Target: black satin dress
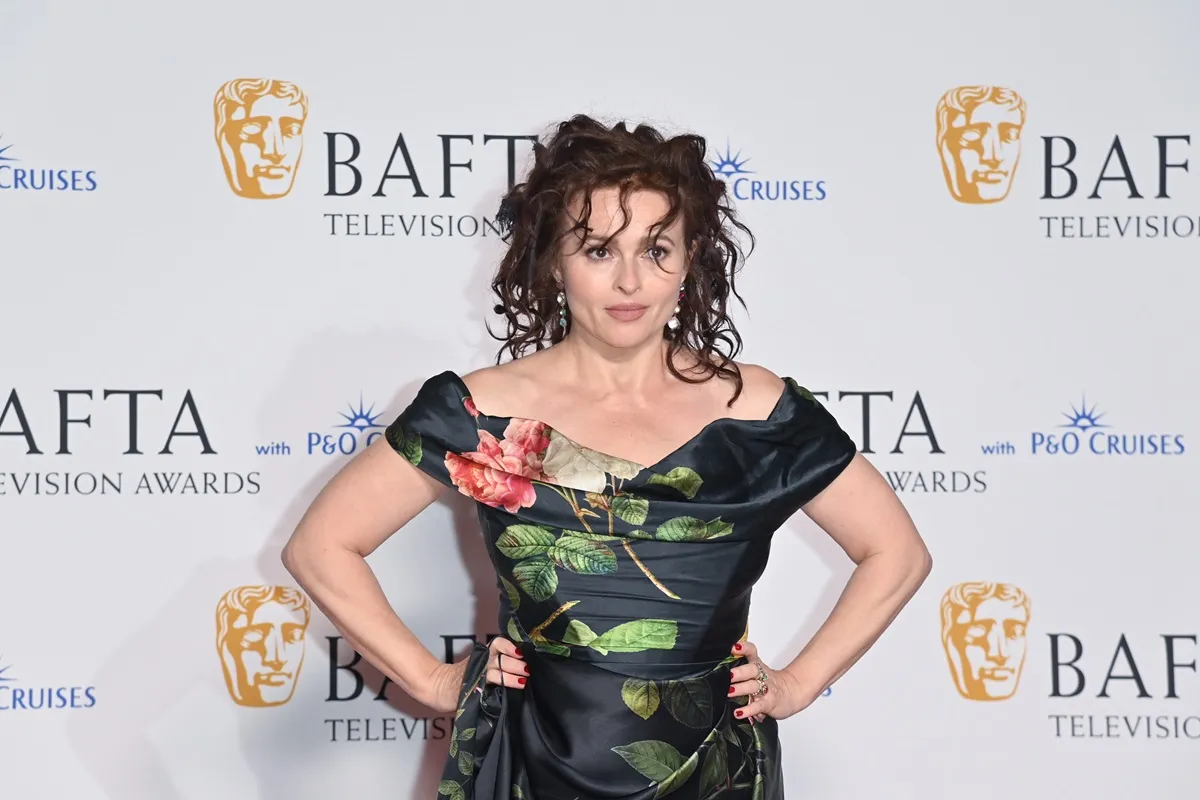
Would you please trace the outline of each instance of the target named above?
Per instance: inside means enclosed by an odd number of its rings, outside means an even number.
[[[489,416],[478,411],[460,377],[448,371],[429,379],[386,432],[391,447],[423,471],[475,500],[501,598],[499,629],[520,647],[531,673],[524,689],[504,688],[484,681],[488,650],[479,643],[468,662],[439,795],[452,800],[648,800],[665,797],[681,800],[780,800],[785,796],[776,721],[752,725],[732,715],[745,698],[729,700],[730,669],[745,660],[730,654],[746,631],[752,588],[766,566],[773,532],[836,477],[856,454],[856,446],[819,402],[791,379],[766,421],[718,419],[657,464],[645,467],[581,446],[537,420]]]

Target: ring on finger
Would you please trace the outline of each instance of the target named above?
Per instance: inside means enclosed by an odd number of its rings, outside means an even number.
[[[497,655],[497,668],[500,674],[500,685],[506,689],[504,679],[504,673],[502,665],[502,660],[503,654],[498,652]]]
[[[756,662],[757,670],[757,674],[755,679],[758,685],[758,688],[754,695],[760,697],[767,692],[767,684],[768,676],[761,662]]]

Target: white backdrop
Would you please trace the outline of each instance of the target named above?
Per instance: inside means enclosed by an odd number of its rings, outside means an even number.
[[[748,194],[751,181],[820,181],[820,199],[738,201],[760,243],[739,282],[751,312],[738,318],[750,360],[826,393],[826,404],[901,494],[934,553],[935,569],[921,592],[866,658],[810,709],[783,723],[789,798],[1171,798],[1192,796],[1200,768],[1200,696],[1194,504],[1200,224],[1200,110],[1194,90],[1200,10],[1189,2],[836,3],[512,4],[505,6],[300,1],[266,11],[226,0],[198,5],[75,2],[5,4],[0,51],[0,402],[0,796],[13,799],[434,798],[450,725],[392,690],[379,702],[377,675],[358,693],[352,653],[315,609],[307,627],[263,645],[293,679],[236,703],[218,649],[217,603],[238,586],[291,586],[278,552],[316,490],[405,405],[428,375],[490,364],[496,349],[482,327],[500,244],[486,228],[508,175],[507,137],[530,135],[575,112],[643,120],[708,136],[714,161]],[[371,558],[394,607],[434,652],[495,629],[495,587],[467,500],[447,494]],[[750,632],[773,664],[789,661],[831,608],[851,565],[801,514],[777,534],[771,565],[755,593]],[[304,94],[301,124],[279,141],[282,164],[248,186],[295,185],[270,200],[237,196],[223,169],[213,99],[227,80],[292,81]],[[936,109],[946,91],[969,85],[1003,86],[1024,102],[993,126],[959,130],[948,141],[992,163],[991,203],[959,202],[942,176]],[[969,581],[1009,583],[979,607],[950,608],[949,653],[965,653],[969,669],[960,693],[942,642],[942,596]],[[420,181],[381,180],[400,135]],[[329,160],[346,161],[357,139],[363,187],[348,197],[354,172]],[[515,169],[524,167],[528,143],[512,139]],[[1062,168],[1073,145],[1077,191]],[[408,172],[399,152],[390,174]]]

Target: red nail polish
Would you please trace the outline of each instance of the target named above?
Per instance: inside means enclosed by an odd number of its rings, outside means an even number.
[[[522,652],[520,647],[516,647],[515,650],[515,655],[518,657],[522,657]]]
[[[528,665],[523,665],[524,673],[529,676],[530,672]]]
[[[735,687],[731,685],[728,690],[728,693],[732,695],[735,691]]]
[[[744,711],[741,709],[739,709],[735,711],[735,717],[742,718],[744,715]]]
[[[734,645],[734,649],[738,651],[742,651],[742,644],[738,643]]]
[[[518,677],[517,680],[519,685],[525,685],[527,681],[527,679],[523,677]]]

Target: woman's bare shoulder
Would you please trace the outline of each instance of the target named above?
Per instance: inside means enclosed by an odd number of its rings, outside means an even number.
[[[539,354],[534,353],[515,360],[474,370],[461,376],[477,408],[483,413],[495,416],[518,415],[514,410],[528,407],[527,401],[531,395],[535,395],[538,382],[536,377],[539,373]]]
[[[752,420],[767,418],[774,409],[785,389],[784,380],[771,370],[761,365],[735,362],[743,381],[743,391],[730,410],[737,418]]]

